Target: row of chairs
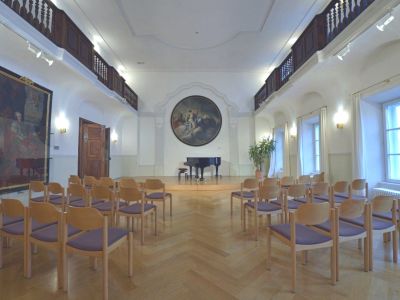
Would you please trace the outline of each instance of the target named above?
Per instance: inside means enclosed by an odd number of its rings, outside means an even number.
[[[127,241],[128,245],[128,273],[131,278],[133,274],[133,233],[125,229],[109,226],[108,219],[93,207],[70,207],[65,213],[50,203],[42,202],[31,202],[29,207],[25,207],[19,200],[11,199],[2,199],[0,209],[0,269],[3,265],[3,239],[18,239],[24,242],[24,276],[30,279],[32,275],[32,246],[37,245],[53,251],[57,253],[57,282],[58,288],[68,291],[68,254],[77,254],[90,257],[94,268],[97,264],[97,259],[103,259],[103,298],[108,300],[108,258],[110,253]]]

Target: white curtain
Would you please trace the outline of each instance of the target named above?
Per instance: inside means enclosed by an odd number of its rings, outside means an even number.
[[[297,119],[297,173],[296,175],[297,177],[303,175],[303,164],[304,166],[303,157],[302,136],[302,125],[303,119],[304,118],[300,117],[298,118]]]
[[[353,178],[365,178],[365,162],[364,149],[363,126],[362,116],[361,97],[360,93],[353,96],[353,102],[352,100],[353,108],[352,112],[353,114],[353,151],[352,155],[353,159],[352,158],[353,164],[352,168],[353,170]]]
[[[284,151],[283,158],[284,156],[283,169],[283,176],[290,176],[290,147],[289,145],[290,141],[289,124],[287,123],[285,123],[284,132]]]
[[[276,175],[276,151],[273,151],[272,156],[271,154],[270,167],[268,174],[268,177],[272,177]],[[277,129],[273,128],[272,133],[272,138],[275,142],[276,140],[276,130]]]
[[[322,107],[320,111],[320,170],[321,172],[325,172],[325,178],[328,183],[330,182],[329,173],[329,161],[327,143],[326,133],[327,123],[326,125],[327,119],[327,109],[326,107]]]

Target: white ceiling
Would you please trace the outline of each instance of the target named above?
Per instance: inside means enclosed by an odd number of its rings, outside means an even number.
[[[165,71],[254,71],[267,70],[282,61],[289,51],[291,38],[298,37],[313,17],[323,9],[330,0],[162,0],[96,0],[96,7],[93,1],[82,0],[54,1],[57,6],[65,10],[93,42],[96,35],[101,37],[98,42],[101,54],[112,64],[123,65],[128,73],[140,70]]]

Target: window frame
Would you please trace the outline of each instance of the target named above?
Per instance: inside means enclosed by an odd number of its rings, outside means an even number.
[[[313,130],[313,135],[312,139],[313,145],[313,171],[314,173],[318,173],[320,172],[321,160],[321,145],[320,141],[321,133],[321,128],[320,119],[319,121],[312,124]],[[317,142],[318,142],[319,153],[317,156],[316,152],[317,147],[316,146]],[[317,125],[318,127],[318,140],[315,133],[316,129]],[[319,168],[317,171],[316,165],[317,167],[317,158],[318,156],[318,164]]]
[[[281,153],[282,159],[282,173],[284,172],[285,156],[285,129],[284,125],[279,125],[281,126],[277,126],[273,129],[274,131],[274,137],[273,137],[276,143],[277,143],[277,137],[276,139],[277,133],[278,131],[282,131],[282,155]],[[274,166],[274,176],[278,173],[281,171],[277,170],[277,158],[276,151],[275,149]]]
[[[395,99],[390,101],[389,101],[382,104],[383,124],[382,129],[383,127],[384,145],[384,157],[383,157],[385,168],[385,181],[391,183],[400,184],[400,179],[390,179],[389,176],[389,156],[394,155],[400,156],[400,152],[397,154],[388,154],[388,142],[387,135],[389,131],[400,130],[400,127],[395,128],[387,129],[387,116],[386,111],[388,107],[393,105],[395,104],[399,104],[400,106],[400,99]]]

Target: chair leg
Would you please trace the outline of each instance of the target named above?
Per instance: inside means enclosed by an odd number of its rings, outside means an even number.
[[[63,267],[63,288],[64,292],[68,292],[68,259],[65,247],[63,246],[62,254],[63,256],[63,263],[62,261]]]
[[[3,252],[3,238],[4,237],[0,236],[0,269],[2,268],[3,264],[3,254],[2,256]]]
[[[361,250],[362,250],[362,240],[360,239],[358,239],[358,249]]]
[[[243,200],[242,198],[241,200],[241,204],[240,202],[241,208],[241,220],[243,220],[244,209]]]
[[[369,242],[367,237],[365,238],[364,239],[364,271],[367,272],[368,272],[369,268]]]
[[[165,199],[163,202],[163,220],[165,223]]]
[[[154,213],[154,220],[155,232],[156,237],[158,233],[157,228],[157,208],[155,208]]]
[[[141,243],[143,246],[144,242],[144,217],[142,213],[141,218]]]
[[[244,233],[246,230],[246,213],[248,210],[246,206],[244,209],[243,221],[242,226]]]
[[[230,208],[231,218],[233,215],[233,198],[231,195],[230,202]]]
[[[271,268],[271,232],[269,227],[267,227],[267,270],[270,270]]]
[[[339,254],[339,248],[340,244],[339,243],[337,239],[335,249],[336,253],[335,260],[336,260],[335,263],[336,267],[335,265],[336,277],[336,281],[339,281],[339,257],[340,259]]]
[[[255,222],[254,220],[255,224],[254,223],[255,227],[255,239],[257,242],[258,238],[259,230],[258,226],[259,228],[258,223],[258,217],[259,217],[256,210],[254,210],[254,214]]]
[[[25,244],[24,263],[25,278],[31,278],[31,273],[32,255],[32,245],[30,242],[26,242]]]
[[[109,269],[108,258],[107,249],[104,249],[103,258],[103,298],[104,300],[108,300],[108,275]]]
[[[296,287],[296,252],[294,247],[291,247],[291,253],[292,271],[292,292],[295,293]]]
[[[172,196],[170,196],[170,217],[172,217]]]
[[[396,263],[397,263],[398,259],[398,246],[397,231],[393,231],[392,233],[392,237],[393,241],[392,240],[393,248],[393,262]]]
[[[337,261],[336,252],[336,246],[334,243],[331,248],[331,281],[332,285],[335,285],[337,280],[336,279],[337,270],[336,269],[336,259]]]
[[[128,237],[128,266],[129,264],[128,271],[129,277],[132,277],[133,275],[133,232],[129,232]]]
[[[369,270],[372,271],[373,269],[373,236],[371,233],[368,238],[369,248]]]

